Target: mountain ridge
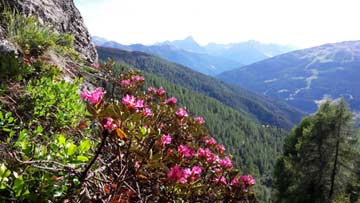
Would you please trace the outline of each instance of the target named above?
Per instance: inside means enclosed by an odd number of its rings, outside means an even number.
[[[167,60],[189,67],[199,72],[209,75],[215,75],[225,71],[268,58],[272,56],[276,55],[296,49],[294,47],[272,44],[266,44],[251,40],[246,42],[226,44],[219,44],[211,43],[205,46],[201,46],[195,41],[193,37],[190,36],[182,40],[178,40],[161,42],[146,46],[147,45],[138,44],[124,45],[114,41],[103,41],[106,39],[99,37],[94,37],[93,42],[98,46],[123,49],[123,50],[134,51],[140,51],[156,55]]]
[[[230,84],[238,85],[262,94],[267,95],[284,100],[288,103],[306,112],[311,113],[317,110],[318,103],[328,98],[337,99],[335,98],[343,97],[349,102],[352,109],[360,111],[360,92],[356,89],[360,84],[357,78],[360,77],[360,72],[358,68],[360,61],[360,41],[344,41],[346,42],[330,43],[310,48],[295,51],[276,56],[262,61],[219,74],[216,77]]]

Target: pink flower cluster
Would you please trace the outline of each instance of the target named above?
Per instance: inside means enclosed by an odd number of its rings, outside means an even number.
[[[183,108],[179,108],[176,112],[175,115],[176,113],[177,118],[181,119],[188,116],[188,115],[187,111]]]
[[[154,115],[153,114],[150,108],[146,107],[145,109],[144,107],[143,114],[146,118],[147,117]]]
[[[224,145],[220,144],[217,144],[215,147],[217,151],[221,154],[223,154],[225,150],[225,149]]]
[[[166,99],[164,103],[168,105],[175,105],[177,103],[177,99],[175,97],[171,97],[171,98]]]
[[[126,94],[128,95],[125,95],[122,99],[122,104],[126,105],[128,108],[133,110],[136,109],[144,108],[144,101],[136,98],[136,97]]]
[[[132,76],[132,78],[130,79],[126,79],[121,81],[120,84],[123,87],[128,87],[133,86],[139,83],[139,82],[143,82],[145,80],[143,76],[135,75],[137,76]]]
[[[227,155],[225,158],[220,160],[219,162],[220,166],[224,167],[225,168],[231,168],[233,166],[231,161],[229,157]]]
[[[177,131],[172,131],[173,126],[179,127],[171,122],[167,123],[165,119],[154,124],[162,134],[155,143],[156,148],[155,153],[163,153],[159,161],[165,161],[170,160],[172,166],[166,175],[169,182],[180,184],[193,184],[194,181],[200,180],[204,169],[209,174],[203,175],[204,181],[198,185],[211,183],[219,186],[223,185],[227,187],[232,186],[238,188],[247,193],[248,188],[256,183],[255,179],[251,175],[235,176],[236,171],[232,170],[233,164],[229,156],[224,155],[225,149],[224,145],[217,143],[216,139],[204,134],[201,128],[205,121],[203,117],[197,117],[186,119],[189,115],[186,108],[176,108],[177,100],[175,97],[165,98],[166,91],[161,86],[158,90],[150,86],[147,92],[152,93],[140,98],[129,94],[124,95],[121,103],[132,113],[141,114],[146,129],[149,125],[153,125],[153,122],[147,124],[147,117],[157,118],[162,112],[157,110],[157,108],[153,108],[155,115],[149,107],[154,107],[154,105],[146,102],[151,101],[153,96],[157,96],[160,103],[164,109],[172,111],[171,120],[176,116],[175,122],[182,124],[189,122],[187,126],[183,126],[181,130],[195,128],[197,130],[191,131],[184,137],[180,137],[182,132],[175,129]],[[102,100],[104,92],[100,87],[93,92],[85,91],[80,94],[82,98],[92,104],[99,104]],[[128,79],[121,81],[121,87],[129,87],[138,83],[144,81],[144,77],[136,75]],[[111,131],[115,130],[119,125],[113,118],[109,117],[102,121],[104,129]],[[148,165],[146,165],[135,160],[134,165],[137,170]],[[194,139],[200,139],[198,143],[194,144]],[[170,163],[163,162],[166,166]],[[173,165],[174,161],[179,164]],[[101,105],[100,108],[107,105]],[[197,147],[199,143],[201,147]]]
[[[213,138],[209,138],[205,140],[205,143],[208,145],[213,145],[217,144],[217,141]]]
[[[160,97],[164,96],[166,92],[164,88],[162,87],[161,87],[158,89],[157,89],[153,87],[148,87],[148,92],[152,94],[154,94]]]
[[[167,134],[169,135],[165,135],[165,134],[161,136],[159,144],[163,146],[170,144],[172,139],[171,135]]]
[[[101,102],[104,92],[102,88],[98,88],[95,90],[90,92],[88,91],[83,91],[81,94],[81,98],[84,100],[90,101],[88,102],[92,104],[97,104]]]
[[[242,182],[247,186],[251,186],[256,184],[256,182],[254,178],[250,175],[244,175],[240,177],[240,181]]]
[[[195,117],[195,121],[200,124],[204,124],[205,123],[205,119],[202,117]]]
[[[170,181],[174,181],[179,182],[183,184],[188,182],[190,177],[191,182],[192,181],[194,181],[200,178],[202,170],[201,167],[197,166],[193,166],[191,170],[190,168],[180,169],[182,168],[178,165],[176,165],[172,167],[168,173],[167,176]]]
[[[197,153],[198,157],[203,158],[205,159],[207,163],[211,164],[219,162],[220,160],[219,156],[215,154],[213,154],[209,148],[203,149],[204,148],[199,148]]]
[[[223,184],[224,185],[228,184],[227,183],[227,181],[225,177],[223,176],[219,176],[221,177],[216,177],[214,180],[214,182]]]
[[[247,191],[248,187],[255,185],[256,183],[255,179],[250,175],[242,175],[244,176],[240,176],[240,178],[236,177],[233,178],[230,184],[232,186],[241,186],[241,188],[243,191]],[[242,183],[241,185],[239,184]]]
[[[177,147],[179,153],[183,156],[187,158],[192,157],[194,154],[195,156],[195,150],[192,148],[187,146],[181,145],[179,145],[178,148]]]
[[[114,121],[113,118],[109,118],[111,117],[107,118],[106,117],[106,121],[104,125],[104,128],[108,130],[113,130],[117,128],[117,125],[112,121]]]

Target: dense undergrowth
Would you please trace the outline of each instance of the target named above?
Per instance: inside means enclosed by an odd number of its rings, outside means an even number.
[[[231,157],[225,153],[225,147],[210,136],[204,125],[205,121],[202,117],[191,117],[186,108],[178,108],[176,98],[168,97],[164,89],[151,87],[143,89],[144,79],[137,71],[129,71],[114,75],[111,62],[102,66],[82,66],[86,77],[90,74],[96,79],[93,84],[100,84],[104,87],[80,92],[82,79],[73,78],[73,81],[63,81],[60,69],[44,60],[43,56],[50,52],[55,52],[63,57],[78,57],[72,47],[74,38],[65,34],[54,34],[51,29],[39,23],[34,17],[26,18],[18,15],[14,16],[7,15],[7,36],[19,48],[19,54],[9,53],[1,53],[0,111],[0,202],[186,202],[256,202],[255,197],[250,188],[256,183],[251,175],[244,175],[234,168]]]

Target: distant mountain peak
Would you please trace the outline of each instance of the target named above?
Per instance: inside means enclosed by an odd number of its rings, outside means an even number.
[[[179,48],[182,49],[193,52],[204,53],[205,51],[195,40],[192,36],[189,36],[182,40],[175,40],[167,43]]]
[[[183,41],[187,41],[197,43],[193,37],[194,36],[189,35],[191,36],[187,36]]]

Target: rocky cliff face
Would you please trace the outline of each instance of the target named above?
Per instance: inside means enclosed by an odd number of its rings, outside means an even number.
[[[54,28],[57,32],[66,33],[72,34],[75,38],[75,49],[82,54],[82,56],[91,62],[97,61],[97,53],[95,47],[91,41],[90,35],[84,23],[81,15],[79,11],[75,6],[73,0],[3,0],[4,3],[12,8],[17,10],[25,15],[35,15],[39,17],[41,21],[45,23],[49,23],[54,26]],[[0,41],[3,36],[4,38],[4,33],[0,28]],[[0,4],[2,4],[1,0]]]

